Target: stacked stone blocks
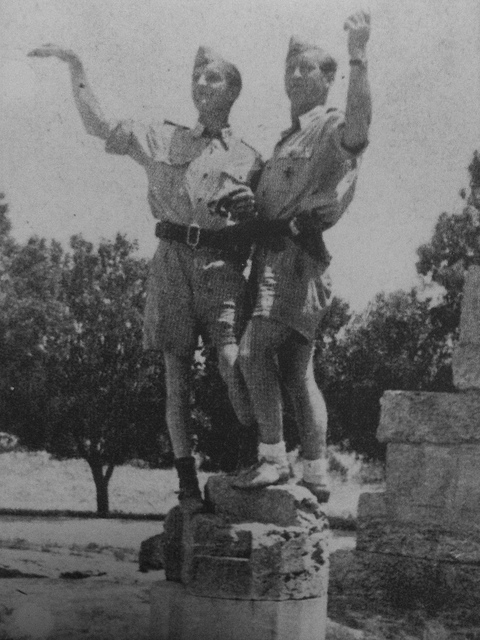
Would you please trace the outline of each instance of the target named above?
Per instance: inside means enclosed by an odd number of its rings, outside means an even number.
[[[443,393],[388,391],[383,395],[380,425],[377,434],[380,441],[387,443],[386,492],[362,494],[359,504],[356,557],[364,566],[369,582],[396,599],[407,603],[413,597],[433,606],[476,606],[480,600],[480,267],[475,267],[469,271],[466,281],[459,343],[454,351],[453,364],[454,381],[459,391],[455,393]]]
[[[170,512],[165,523],[164,558],[167,582],[157,584],[152,593],[152,637],[162,640],[172,635],[181,640],[189,640],[200,637],[204,640],[234,640],[238,638],[284,640],[295,637],[301,640],[323,640],[325,636],[328,580],[328,553],[329,531],[327,520],[314,496],[304,488],[289,484],[248,492],[232,488],[232,476],[214,476],[209,479],[205,490],[207,509],[205,513],[189,514],[177,506]]]

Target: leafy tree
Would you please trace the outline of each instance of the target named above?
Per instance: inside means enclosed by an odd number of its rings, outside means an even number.
[[[462,293],[466,271],[473,264],[480,264],[480,155],[476,151],[469,166],[470,182],[470,192],[468,196],[465,189],[460,193],[466,200],[466,205],[460,213],[450,214],[442,213],[437,221],[432,238],[429,242],[419,247],[417,252],[419,258],[416,267],[419,274],[444,287],[445,293],[442,303],[438,305],[433,313],[438,333],[445,336],[458,331]]]
[[[69,319],[55,352],[51,351],[47,366],[47,380],[49,396],[48,411],[49,423],[45,446],[48,451],[59,457],[83,457],[90,467],[96,487],[98,513],[103,515],[109,512],[108,485],[115,467],[135,457],[144,457],[153,462],[168,456],[169,451],[159,451],[159,436],[163,432],[162,444],[166,449],[168,440],[165,436],[164,407],[165,397],[161,364],[156,357],[146,357],[142,350],[142,313],[145,294],[146,262],[133,256],[136,245],[118,234],[114,241],[102,241],[97,250],[80,236],[74,236],[71,241],[72,255],[67,255],[63,272],[62,287]]]
[[[46,428],[46,412],[45,361],[50,347],[61,328],[65,315],[61,299],[60,283],[62,264],[62,251],[58,243],[53,242],[48,246],[44,239],[32,238],[22,247],[11,238],[7,204],[1,204],[0,210],[0,358],[2,365],[0,376],[0,428],[26,437],[30,446],[41,446]]]
[[[329,440],[335,443],[345,443],[358,452],[374,457],[382,457],[385,452],[375,437],[380,414],[380,398],[387,389],[416,390],[451,390],[451,344],[447,344],[437,334],[432,320],[429,300],[421,300],[415,288],[409,292],[399,291],[389,294],[379,293],[369,306],[365,313],[355,316],[324,352],[322,366],[316,368],[319,382],[324,391],[329,411]]]

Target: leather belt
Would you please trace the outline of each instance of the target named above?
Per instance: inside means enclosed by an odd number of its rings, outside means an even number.
[[[174,223],[165,220],[156,223],[155,232],[156,237],[167,240],[179,242],[188,246],[193,249],[210,248],[219,249],[218,242],[215,242],[216,231],[201,228],[197,225],[190,225],[188,226]]]
[[[210,229],[201,228],[197,225],[183,225],[164,220],[156,223],[155,230],[155,236],[161,239],[178,242],[196,250],[206,248],[211,250],[220,257],[224,259],[229,259],[236,262],[245,262],[248,257],[250,250],[249,246],[230,245],[222,247],[218,237],[218,232]]]

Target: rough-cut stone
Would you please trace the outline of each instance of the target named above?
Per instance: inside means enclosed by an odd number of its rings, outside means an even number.
[[[456,345],[452,355],[452,359],[453,379],[455,387],[460,390],[480,389],[480,344],[477,344],[460,342]]]
[[[321,640],[325,638],[327,617],[326,612],[327,599],[326,594],[321,597],[301,600],[263,601],[202,597],[188,593],[182,585],[160,581],[153,586],[151,593],[151,640],[267,640]]]
[[[232,485],[233,477],[224,475],[208,478],[205,490],[206,500],[211,506],[215,514],[222,517],[226,521],[232,523],[255,522],[270,524],[286,527],[291,526],[314,524],[320,519],[324,517],[318,502],[308,490],[295,484],[288,484],[269,487],[263,490],[248,491],[235,489]]]
[[[381,400],[381,418],[376,437],[382,442],[453,444],[480,443],[479,417],[480,413],[480,393],[475,391],[452,393],[418,392],[402,391],[386,391]]]
[[[328,547],[330,534],[327,520],[313,495],[304,488],[289,485],[250,492],[233,489],[230,476],[217,476],[209,479],[206,492],[211,513],[184,514],[178,506],[168,514],[165,524],[164,549],[164,562],[167,580],[181,582],[188,587],[189,592],[198,595],[227,598],[260,599],[300,599],[321,596],[326,592],[328,580]]]
[[[385,493],[364,494],[360,497],[358,513],[358,528],[353,577],[367,591],[402,607],[423,605],[428,609],[468,610],[469,617],[480,601],[480,299],[480,267],[475,267],[467,276],[463,298],[460,340],[453,354],[454,382],[462,391],[454,393],[438,393],[390,391],[383,395],[381,417],[377,437],[387,444],[387,480]]]
[[[233,524],[226,523],[217,515],[197,515],[190,524],[193,547],[183,572],[184,580],[190,592],[215,597],[232,597],[250,599],[298,599],[320,596],[325,592],[328,580],[328,553],[329,531],[324,520],[319,520],[317,525],[306,527],[282,527],[257,523]]]
[[[462,390],[473,389],[480,389],[480,267],[476,265],[470,268],[466,276],[464,285],[460,326],[460,333],[459,342],[454,349],[452,363],[454,383],[457,388]]]
[[[141,542],[139,557],[139,570],[142,572],[146,572],[150,570],[160,570],[164,568],[164,533],[160,533]]]
[[[249,558],[252,550],[252,532],[249,528],[245,528],[240,525],[235,526],[227,524],[222,518],[213,514],[200,514],[191,521],[192,537],[194,555],[214,555],[230,557]]]
[[[448,531],[480,531],[480,446],[471,444],[453,445],[446,445],[389,443],[387,450],[387,498],[384,508],[389,519],[393,522],[416,524],[421,527],[436,526]],[[365,506],[361,498],[359,506],[360,515]]]

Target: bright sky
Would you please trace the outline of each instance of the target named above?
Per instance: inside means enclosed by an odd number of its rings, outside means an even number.
[[[142,255],[154,254],[153,222],[146,202],[146,179],[142,169],[129,159],[105,155],[101,141],[85,134],[72,100],[67,69],[60,61],[27,59],[26,52],[42,43],[52,42],[72,48],[82,57],[92,85],[108,117],[131,117],[146,120],[164,117],[191,126],[196,120],[190,97],[190,77],[194,55],[200,44],[210,45],[240,67],[245,87],[232,113],[231,122],[238,134],[268,157],[279,133],[289,125],[288,103],[283,90],[283,65],[289,37],[293,33],[318,43],[336,56],[340,64],[330,102],[344,109],[348,69],[343,21],[351,11],[366,6],[352,0],[121,0],[0,0],[0,137],[0,190],[7,192],[14,235],[21,241],[34,234],[67,242],[72,233],[81,233],[93,242],[121,231],[139,240]],[[480,11],[475,0],[370,0],[367,5],[372,14],[372,35],[369,47],[369,67],[374,103],[374,120],[354,203],[325,240],[334,258],[330,271],[335,292],[360,310],[378,291],[409,287],[415,283],[415,249],[430,238],[438,214],[462,208],[458,190],[468,183],[467,168],[474,149],[480,147]]]

